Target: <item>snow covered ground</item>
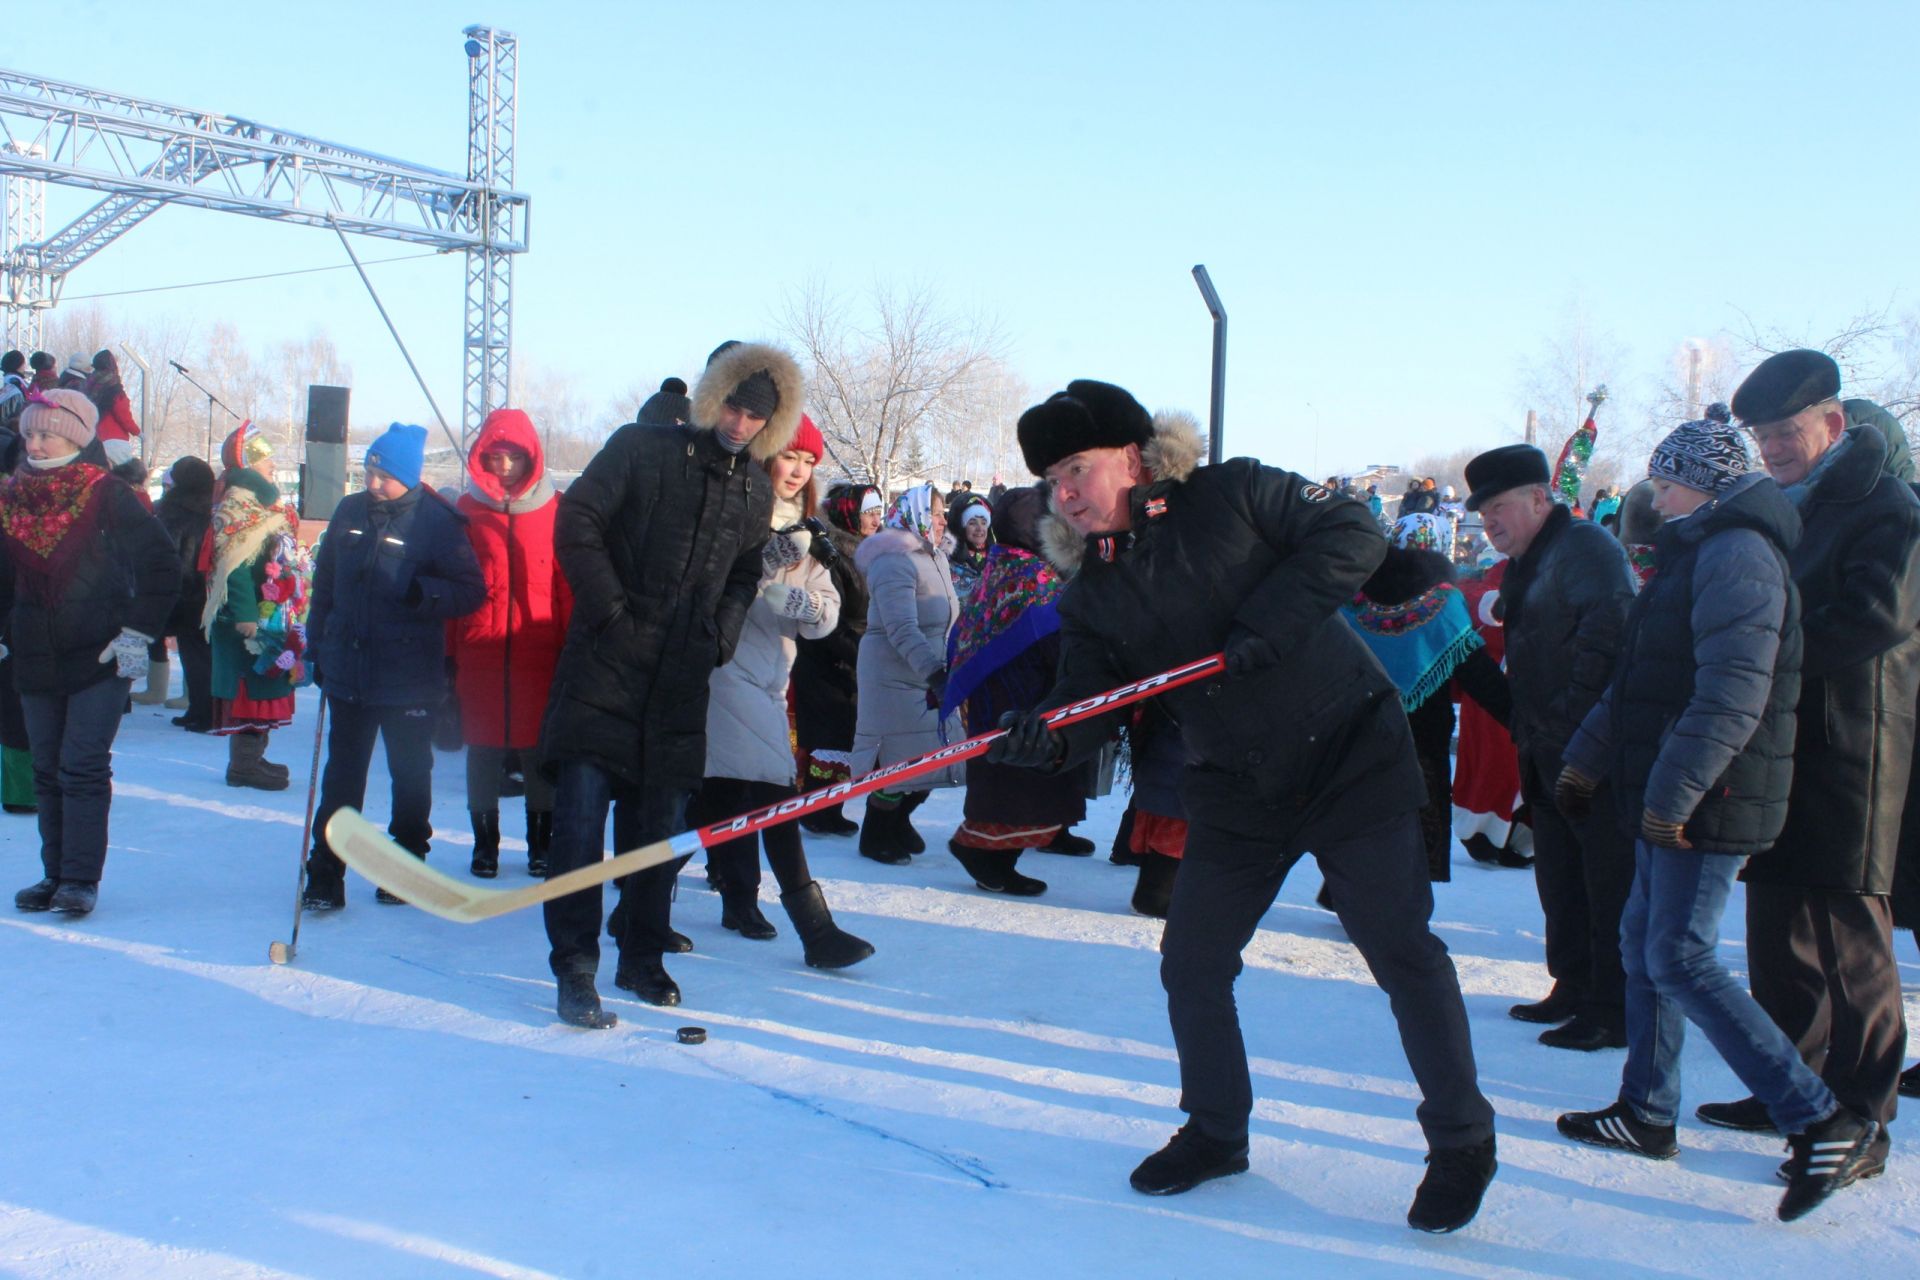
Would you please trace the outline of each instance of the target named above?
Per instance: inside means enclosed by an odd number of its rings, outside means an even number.
[[[1486,1090],[1500,1112],[1500,1173],[1475,1224],[1451,1238],[1412,1233],[1402,1217],[1423,1169],[1411,1087],[1384,1001],[1330,917],[1310,905],[1319,877],[1303,863],[1250,948],[1239,991],[1258,1091],[1252,1172],[1164,1201],[1133,1194],[1126,1173],[1178,1125],[1176,1074],[1156,972],[1158,924],[1126,913],[1133,874],[1104,860],[1119,805],[1104,800],[1082,830],[1104,848],[1090,860],[1030,854],[1021,865],[1053,886],[1037,901],[979,894],[938,846],[959,811],[958,793],[938,795],[917,817],[936,850],[899,869],[858,859],[851,840],[808,839],[837,918],[878,946],[877,957],[838,976],[808,971],[769,881],[763,891],[780,939],[754,943],[720,930],[718,902],[696,872],[683,878],[675,919],[697,950],[669,961],[688,1003],[659,1011],[612,989],[609,953],[600,985],[621,1026],[596,1034],[557,1025],[538,912],[465,928],[374,902],[371,885],[352,880],[348,911],[307,924],[294,966],[271,967],[266,949],[289,928],[312,717],[311,694],[272,754],[295,769],[295,788],[275,796],[226,788],[223,743],[174,730],[158,708],[136,709],[121,734],[112,850],[98,912],[78,923],[5,911],[0,927],[0,1070],[9,1114],[0,1154],[0,1274],[36,1277],[861,1275],[1242,1276],[1283,1274],[1653,1276],[1920,1274],[1920,1173],[1899,1126],[1892,1169],[1790,1228],[1773,1221],[1779,1142],[1684,1123],[1681,1158],[1664,1164],[1569,1145],[1552,1131],[1556,1113],[1611,1099],[1622,1057],[1548,1051],[1504,1007],[1545,990],[1532,877],[1458,861],[1435,917],[1461,968]],[[469,841],[458,758],[439,757],[436,864],[464,867]],[[0,860],[8,893],[39,875],[31,819],[0,818]],[[1697,1035],[1688,1048],[1688,1103],[1739,1096],[1736,1082]],[[521,883],[522,845],[510,839],[499,886]],[[1910,937],[1899,942],[1910,990],[1920,985]],[[704,1046],[675,1042],[686,1023],[709,1029]],[[1739,903],[1727,946],[1740,964]]]

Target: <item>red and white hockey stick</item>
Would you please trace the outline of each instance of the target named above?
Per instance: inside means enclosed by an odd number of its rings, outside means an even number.
[[[338,809],[326,826],[328,845],[345,863],[382,888],[435,915],[460,923],[473,923],[534,905],[796,819],[817,807],[837,804],[900,784],[984,753],[1005,731],[996,730],[872,772],[857,780],[839,783],[793,797],[766,808],[683,833],[520,889],[495,890],[445,875],[409,853],[352,808]],[[1053,710],[1046,722],[1057,729],[1224,672],[1223,656],[1216,654]]]

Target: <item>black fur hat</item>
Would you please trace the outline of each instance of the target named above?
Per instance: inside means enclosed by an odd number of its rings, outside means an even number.
[[[1771,423],[1786,419],[1811,406],[1838,397],[1842,385],[1838,364],[1826,353],[1809,349],[1796,349],[1774,354],[1763,361],[1750,373],[1733,395],[1730,405],[1734,416],[1746,424]]]
[[[1512,444],[1493,449],[1477,456],[1466,464],[1464,477],[1470,489],[1465,505],[1468,511],[1477,511],[1482,504],[1501,493],[1528,485],[1550,483],[1551,474],[1545,454],[1536,447],[1524,444]]]
[[[1033,475],[1042,476],[1050,466],[1064,458],[1089,449],[1146,445],[1153,437],[1152,416],[1129,392],[1113,384],[1085,379],[1070,382],[1065,390],[1021,414],[1016,431],[1024,459]]]

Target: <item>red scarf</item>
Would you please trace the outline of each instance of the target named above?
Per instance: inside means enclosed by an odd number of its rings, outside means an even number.
[[[107,472],[79,460],[44,472],[23,465],[0,489],[0,538],[28,590],[40,601],[57,603],[72,575],[70,571],[76,559],[86,552],[105,512]]]

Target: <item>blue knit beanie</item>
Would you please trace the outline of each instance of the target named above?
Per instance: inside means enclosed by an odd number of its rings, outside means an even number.
[[[367,450],[364,460],[366,466],[378,468],[402,482],[407,488],[412,489],[420,483],[426,442],[428,433],[423,426],[394,423]]]

